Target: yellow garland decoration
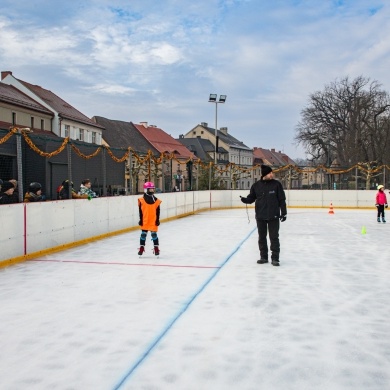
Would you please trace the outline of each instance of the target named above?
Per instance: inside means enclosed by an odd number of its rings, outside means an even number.
[[[72,149],[81,157],[85,159],[89,159],[94,157],[98,155],[101,151],[102,147],[100,145],[95,152],[89,155],[86,155],[81,152],[79,148],[72,144],[71,145]]]
[[[10,132],[4,136],[4,137],[0,139],[0,144],[2,144],[8,141],[11,137],[13,135],[18,132],[16,128],[12,128],[8,131]]]
[[[331,174],[344,174],[356,169],[363,171],[368,175],[377,173],[384,169],[390,170],[390,166],[384,165],[371,169],[364,167],[375,163],[373,161],[368,163],[359,163],[347,169],[330,168],[320,165],[312,169],[305,168],[303,169],[291,164],[278,168],[272,169],[276,173],[283,172],[289,170],[293,170],[299,174],[314,173],[321,171]],[[133,155],[140,165],[142,165],[153,160],[155,164],[161,164],[163,159],[174,160],[181,165],[187,164],[192,159],[182,160],[178,159],[173,152],[170,153],[162,152],[159,157],[154,157],[150,149],[147,154],[143,157],[137,154],[133,150]],[[43,157],[50,158],[61,153],[70,141],[69,137],[65,138],[60,147],[55,151],[48,153],[41,150],[35,145],[27,134],[22,128],[21,133],[31,149]],[[103,147],[105,148],[112,159],[119,163],[124,162],[129,156],[132,148],[128,147],[126,152],[122,158],[116,158],[108,146],[99,146],[95,152],[89,155],[85,155],[75,145],[71,144],[74,151],[82,158],[89,159],[98,155]],[[260,164],[250,167],[243,167],[230,162],[223,168],[215,166],[215,170],[220,173],[228,172],[229,168],[245,173],[261,168]],[[8,133],[0,139],[0,144],[7,142],[14,134],[18,133],[19,129],[13,126]],[[205,169],[215,165],[213,160],[207,163],[198,159],[192,162]]]
[[[140,155],[134,154],[134,158],[138,161],[139,165],[143,165],[145,163],[149,160],[149,154],[150,150],[147,155],[146,155],[143,159]]]
[[[26,133],[22,132],[22,134],[26,142],[32,150],[39,154],[40,156],[50,158],[61,153],[65,148],[67,144],[69,141],[69,137],[66,137],[63,142],[59,149],[50,153],[44,152],[39,149],[31,140],[27,135]]]
[[[121,163],[125,161],[129,157],[130,151],[131,148],[129,147],[123,157],[119,159],[119,158],[116,157],[108,147],[105,147],[105,148],[112,159],[116,162]]]

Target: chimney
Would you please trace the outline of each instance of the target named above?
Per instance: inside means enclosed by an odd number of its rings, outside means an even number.
[[[228,133],[228,128],[226,127],[221,127],[220,130],[223,134],[227,135]]]
[[[201,122],[201,126],[206,127],[208,127],[208,123],[206,122]]]
[[[11,75],[12,75],[12,72],[10,71],[2,71],[1,74],[1,80],[3,80],[6,76]]]
[[[146,129],[148,126],[148,122],[147,121],[145,122],[140,122],[140,125],[143,125]]]
[[[271,148],[271,152],[275,153],[275,148]]]

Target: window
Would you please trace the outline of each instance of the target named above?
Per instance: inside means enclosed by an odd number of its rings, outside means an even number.
[[[34,117],[31,117],[30,124],[30,128],[33,129],[34,129]]]
[[[84,129],[81,129],[80,127],[79,132],[80,135],[79,138],[80,141],[84,141],[84,131],[85,133]]]
[[[65,132],[64,137],[69,137],[70,135],[70,125],[65,125],[64,128]]]
[[[92,132],[92,143],[96,144],[96,132]]]
[[[16,114],[14,111],[12,114],[12,125],[15,126],[16,124]]]
[[[41,130],[44,130],[44,119],[41,119]]]

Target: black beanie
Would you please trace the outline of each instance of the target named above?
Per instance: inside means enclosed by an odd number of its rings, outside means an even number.
[[[266,165],[262,165],[261,168],[261,178],[262,178],[272,172],[272,168]]]
[[[14,186],[11,182],[7,181],[5,181],[1,186],[1,190],[2,192],[6,192],[8,190],[12,188],[16,188]]]

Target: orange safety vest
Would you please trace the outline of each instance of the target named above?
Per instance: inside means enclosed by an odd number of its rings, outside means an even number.
[[[156,225],[157,213],[157,209],[161,203],[162,201],[158,199],[152,204],[147,204],[143,197],[138,199],[138,206],[141,207],[142,213],[142,223],[141,229],[156,232],[158,231],[158,226]]]

